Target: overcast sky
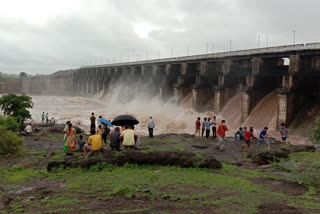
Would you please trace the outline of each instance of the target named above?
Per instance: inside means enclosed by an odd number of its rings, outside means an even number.
[[[214,47],[214,52],[229,50],[229,41],[232,40],[232,50],[254,48],[258,47],[258,36],[260,36],[260,47],[267,46],[267,35],[270,46],[289,44],[293,44],[293,31],[296,30],[296,43],[306,43],[320,41],[319,12],[320,4],[319,0],[216,0],[72,0],[0,0],[0,72],[9,73],[27,72],[28,74],[45,73],[52,73],[61,69],[76,68],[82,65],[97,64],[130,60],[158,58],[159,52],[161,58],[170,57],[173,49],[173,56],[186,55],[189,48],[189,55],[207,53],[207,45],[210,53]]]

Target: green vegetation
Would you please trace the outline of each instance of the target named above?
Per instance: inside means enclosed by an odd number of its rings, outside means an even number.
[[[311,140],[314,142],[320,142],[320,117],[318,117],[315,121],[315,127],[313,128],[312,133]]]
[[[7,130],[3,127],[5,126],[0,126],[0,155],[5,155],[18,154],[22,149],[21,145],[22,141],[22,139],[15,133],[9,130]]]
[[[26,119],[31,118],[31,115],[28,109],[32,108],[33,107],[32,98],[26,95],[24,95],[8,94],[9,95],[5,95],[0,98],[0,105],[1,109],[5,115],[11,116],[16,118],[19,123],[23,123]]]
[[[17,121],[16,118],[15,118],[11,116],[3,117],[5,116],[0,116],[0,126],[1,126],[10,131],[14,132],[18,132],[20,129],[20,125]]]

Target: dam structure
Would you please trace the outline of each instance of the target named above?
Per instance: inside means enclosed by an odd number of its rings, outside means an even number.
[[[290,124],[301,108],[307,104],[319,102],[320,76],[320,43],[310,43],[308,44],[301,44],[215,53],[190,56],[167,58],[132,62],[85,66],[71,70],[59,71],[51,75],[44,76],[26,77],[21,80],[21,92],[28,94],[52,94],[78,96],[92,96],[99,93],[108,93],[115,84],[124,84],[129,87],[136,87],[137,83],[141,86],[139,90],[148,92],[150,97],[158,95],[163,102],[170,100],[179,104],[187,96],[192,96],[192,108],[199,112],[212,111],[217,115],[230,99],[237,94],[241,94],[241,101],[238,106],[241,110],[241,122],[245,121],[259,101],[272,92],[278,96],[277,127],[283,122]],[[125,90],[124,96],[130,97],[134,90]]]

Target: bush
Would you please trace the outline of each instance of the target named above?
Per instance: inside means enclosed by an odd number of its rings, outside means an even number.
[[[22,146],[21,147],[22,139],[15,133],[9,130],[2,126],[0,126],[0,155],[8,155],[20,153]]]
[[[0,116],[0,126],[2,126],[6,128],[8,130],[13,131],[11,132],[16,132],[20,131],[20,126],[22,126],[18,123],[16,118],[10,116],[6,117]]]

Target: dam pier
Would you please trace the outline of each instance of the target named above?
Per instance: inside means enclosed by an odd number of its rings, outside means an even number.
[[[320,43],[312,43],[310,44],[302,44],[235,51],[180,57],[120,63],[86,66],[70,70],[59,71],[51,75],[44,76],[24,77],[20,82],[21,92],[28,94],[51,94],[81,96],[91,96],[101,93],[107,93],[116,84],[125,84],[129,90],[123,90],[123,96],[129,97],[133,92],[130,88],[135,87],[142,91],[147,92],[152,96],[159,95],[161,100],[165,102],[169,100],[178,104],[187,96],[192,96],[192,108],[199,112],[212,111],[218,114],[231,98],[237,94],[241,93],[241,101],[238,106],[241,110],[241,122],[245,121],[262,98],[271,93],[277,94],[278,100],[277,125],[283,122],[290,124],[301,107],[308,104],[319,102],[320,76]]]

